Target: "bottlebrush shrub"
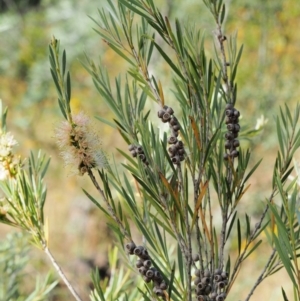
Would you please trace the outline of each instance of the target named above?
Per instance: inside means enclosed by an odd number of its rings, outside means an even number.
[[[153,0],[108,0],[108,10],[99,10],[99,20],[94,20],[97,26],[96,31],[107,45],[129,64],[124,81],[117,77],[113,89],[108,72],[103,65],[97,66],[88,56],[83,64],[90,74],[101,97],[107,104],[114,115],[114,123],[99,116],[98,119],[114,127],[128,145],[128,149],[118,150],[126,161],[121,171],[114,163],[107,162],[105,154],[99,145],[98,134],[89,128],[89,118],[84,114],[74,115],[70,107],[71,91],[71,78],[66,66],[66,51],[60,52],[59,41],[53,37],[49,47],[51,72],[57,90],[59,107],[65,120],[55,133],[63,153],[64,160],[81,175],[88,176],[99,193],[98,197],[84,190],[89,199],[103,212],[115,234],[116,244],[128,263],[122,268],[120,273],[113,273],[109,282],[101,283],[97,271],[92,276],[95,288],[91,293],[91,300],[189,300],[206,300],[221,301],[228,298],[242,265],[252,252],[256,252],[265,236],[270,243],[272,250],[264,268],[246,298],[250,299],[257,286],[268,276],[285,267],[293,285],[295,301],[300,299],[300,271],[297,261],[300,243],[297,178],[288,180],[293,168],[290,163],[300,144],[299,117],[300,109],[298,104],[293,114],[286,105],[276,119],[279,150],[275,161],[271,195],[265,198],[265,208],[257,222],[253,224],[249,215],[240,216],[238,206],[247,192],[251,178],[259,163],[249,167],[251,152],[240,144],[240,139],[248,137],[240,124],[239,99],[237,91],[236,76],[243,48],[237,46],[236,37],[224,35],[223,25],[226,8],[223,0],[203,0],[216,24],[214,58],[210,58],[205,51],[204,37],[196,27],[183,26],[179,20],[172,22],[161,14]],[[152,68],[159,57],[170,70],[173,83],[173,95],[164,87],[161,76]],[[237,241],[238,252],[231,254],[225,250],[230,238]],[[37,240],[49,256],[49,248],[41,230]],[[148,102],[155,102],[157,109],[157,117],[145,109]],[[57,266],[56,267],[76,299],[81,300]],[[5,219],[14,218],[14,211],[8,209]],[[14,202],[10,194],[6,192],[8,204],[13,206]],[[157,124],[169,126],[167,130],[159,130]],[[136,275],[136,284],[128,272]],[[140,235],[132,235],[133,227]],[[22,227],[21,221],[15,220],[16,225]],[[117,256],[115,252],[112,262],[116,263]],[[288,300],[283,289],[283,299]],[[221,226],[217,225],[216,220],[221,220]]]

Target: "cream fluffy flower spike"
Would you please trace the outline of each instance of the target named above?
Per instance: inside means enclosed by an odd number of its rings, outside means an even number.
[[[63,121],[60,126],[56,130],[56,136],[58,145],[61,150],[61,154],[66,164],[71,166],[71,169],[80,175],[84,175],[91,168],[101,169],[106,167],[108,163],[106,158],[100,147],[101,147],[100,139],[91,125],[90,119],[82,111],[78,114],[72,116],[73,124],[71,124],[67,121]]]

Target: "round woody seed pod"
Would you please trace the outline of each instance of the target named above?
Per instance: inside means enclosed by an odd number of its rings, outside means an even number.
[[[168,108],[167,104],[166,106],[165,104],[163,107],[163,110],[167,110]]]
[[[197,285],[200,283],[201,283],[201,278],[200,277],[196,277],[194,281],[194,284]]]
[[[240,131],[240,127],[239,124],[234,124],[234,128],[233,131],[235,132],[239,132]]]
[[[237,157],[238,157],[239,153],[237,150],[233,150],[230,154],[230,156],[234,158]]]
[[[201,282],[197,284],[197,288],[201,290],[204,290],[206,286],[206,284]]]
[[[229,141],[227,140],[224,145],[225,147],[225,149],[229,149],[233,146],[232,145],[231,141]]]
[[[147,269],[146,275],[147,277],[152,279],[154,276],[154,270],[153,272],[150,268],[148,271]]]
[[[126,249],[128,252],[128,253],[132,255],[133,254],[135,254],[133,252],[136,246],[134,242],[129,242],[131,243],[128,243],[125,245]]]
[[[231,116],[232,123],[237,124],[238,124],[239,120],[239,118],[234,116],[232,118]]]
[[[207,285],[204,290],[205,294],[208,295],[211,291],[212,289],[210,285]]]
[[[210,277],[211,275],[210,271],[206,269],[204,272],[204,277]]]
[[[225,125],[226,124],[232,123],[232,119],[230,117],[226,117],[225,121]]]
[[[216,301],[224,301],[226,296],[226,294],[222,293],[220,294],[216,297]]]
[[[175,145],[171,145],[168,149],[169,152],[172,153],[176,153],[177,151],[177,149]]]
[[[180,130],[180,126],[178,124],[173,126],[172,127],[174,131],[179,131]]]
[[[151,279],[146,276],[143,276],[143,280],[147,283],[151,282]]]
[[[168,138],[168,143],[170,144],[174,144],[178,141],[176,137],[172,136]]]
[[[221,281],[222,279],[221,275],[217,274],[214,275],[214,280],[217,282]]]
[[[131,150],[130,152],[133,157],[136,157],[137,155],[137,154],[136,150]]]
[[[138,270],[140,274],[145,275],[147,271],[147,269],[143,266],[138,269]]]
[[[162,281],[162,277],[159,271],[155,271],[154,273],[154,277],[153,277],[157,282],[161,282]]]
[[[177,154],[177,152],[173,152],[175,153],[169,153],[170,157],[172,158],[176,156]]]
[[[176,156],[172,158],[171,159],[172,163],[175,164],[179,164],[180,163],[180,159]]]
[[[225,115],[229,117],[233,116],[233,110],[229,109],[228,109],[225,111]]]
[[[221,274],[221,275],[224,280],[228,279],[228,272],[223,271]]]
[[[205,301],[206,300],[204,295],[198,295],[197,297],[197,301]]]
[[[225,110],[229,109],[233,109],[233,104],[229,103],[227,103],[225,107]]]
[[[163,123],[164,122],[168,122],[171,118],[171,115],[169,113],[165,113],[162,118]]]
[[[214,293],[211,293],[211,299],[213,299],[213,300],[217,297],[217,293],[216,292],[212,292]]]
[[[160,289],[165,290],[167,289],[167,284],[163,281],[162,283],[161,281],[160,288]]]
[[[200,257],[199,254],[193,254],[192,258],[194,262],[195,262],[199,261]]]
[[[178,125],[178,121],[176,117],[172,117],[170,120],[170,124],[173,125],[171,126]]]
[[[135,150],[136,146],[135,148],[135,145],[131,144],[128,146],[128,150],[130,151]]]
[[[201,271],[202,270],[196,269],[194,274],[198,277],[202,276],[201,275]]]
[[[145,155],[143,154],[139,154],[139,158],[143,161],[147,160],[146,159]]]
[[[225,134],[225,138],[228,140],[233,140],[235,138],[233,133],[232,133],[229,132]]]
[[[138,256],[141,255],[144,249],[144,247],[143,246],[139,246],[134,249],[134,254]]]
[[[221,269],[215,269],[214,274],[217,275],[221,275],[222,271]]]
[[[224,153],[223,158],[225,161],[228,161],[229,157],[230,156],[226,153]]]
[[[164,293],[162,289],[158,288],[157,288],[155,292],[156,295],[160,297],[163,297],[164,295]]]
[[[219,281],[221,282],[218,282],[218,286],[221,290],[222,289],[227,285],[222,281]]]
[[[177,141],[176,145],[177,149],[183,149],[184,146],[182,141]]]
[[[227,124],[227,128],[229,131],[233,131],[235,129],[235,125],[233,124]]]
[[[136,265],[137,268],[139,268],[143,266],[144,265],[142,260],[138,259],[140,260],[137,260]]]
[[[137,146],[137,148],[136,149],[139,154],[144,154],[144,152],[142,146]]]
[[[163,116],[166,112],[165,110],[159,110],[158,113],[157,113],[159,118],[162,118]]]
[[[208,277],[204,277],[201,279],[201,283],[206,284],[208,284],[210,282],[210,278]]]
[[[182,154],[181,156],[180,154],[179,159],[181,162],[185,160],[185,158]]]
[[[182,154],[183,156],[185,152],[184,149],[179,149],[177,153],[182,156]]]
[[[240,116],[240,112],[238,110],[234,109],[233,111],[233,115],[236,117],[239,117]]]
[[[142,254],[141,252],[140,258],[145,259],[145,260],[149,259],[149,255],[147,250],[145,249],[143,249]]]
[[[233,140],[233,146],[235,147],[239,147],[240,145],[239,140],[235,140],[237,139]]]
[[[146,268],[150,268],[152,264],[151,260],[145,260],[143,264]]]
[[[166,112],[170,114],[171,115],[173,115],[174,111],[171,107],[168,107],[166,110]]]
[[[199,295],[203,294],[203,290],[198,288],[197,286],[195,290],[197,296],[198,295]]]

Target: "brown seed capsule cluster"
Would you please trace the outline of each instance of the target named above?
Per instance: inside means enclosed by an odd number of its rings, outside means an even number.
[[[158,117],[165,123],[169,123],[171,131],[171,135],[168,139],[168,144],[169,142],[170,146],[168,149],[169,154],[174,165],[175,164],[180,164],[180,162],[184,160],[184,154],[185,154],[183,142],[179,140],[177,138],[179,134],[180,126],[178,121],[176,117],[172,115],[174,114],[174,112],[172,108],[167,106],[165,106],[160,110],[158,112]]]
[[[132,144],[128,146],[128,148],[130,152],[133,157],[138,157],[145,165],[149,165],[149,162],[148,162],[144,152],[142,146],[138,145],[137,146]]]
[[[145,282],[148,283],[152,281],[154,285],[153,288],[153,292],[159,297],[165,297],[164,291],[167,289],[167,285],[159,271],[154,267],[152,267],[152,262],[147,250],[147,249],[142,246],[136,246],[133,242],[129,242],[131,243],[126,244],[126,251],[131,255],[135,255],[139,258],[136,263],[136,267],[137,267],[139,272],[142,276]]]
[[[238,139],[237,139],[240,129],[239,120],[240,112],[234,108],[232,104],[231,105],[230,103],[226,105],[225,110],[225,115],[226,117],[225,122],[227,126],[227,131],[225,135],[225,148],[227,152],[224,155],[224,159],[227,160],[230,158],[232,159],[239,156],[239,151],[236,149],[238,148],[240,144]]]
[[[215,272],[212,276],[209,270],[202,271],[200,270],[195,270],[195,275],[196,277],[194,281],[195,289],[196,296],[198,301],[225,301],[226,295],[223,290],[226,286],[228,282],[228,274],[218,269],[217,268]]]

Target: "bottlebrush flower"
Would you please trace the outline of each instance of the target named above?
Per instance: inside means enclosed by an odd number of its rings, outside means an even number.
[[[101,148],[101,144],[100,139],[94,129],[92,128],[90,120],[84,113],[80,112],[79,114],[73,116],[73,124],[71,124],[67,121],[63,121],[56,130],[56,135],[57,143],[61,151],[61,155],[65,163],[71,167],[71,169],[82,175],[92,168],[100,169],[107,167],[107,160]]]
[[[9,132],[5,133],[5,132],[0,131],[0,180],[2,181],[14,176],[15,176],[17,168],[18,163],[19,165],[19,160],[15,158],[14,154],[12,152],[13,147],[17,144],[17,141],[15,140],[13,135]]]

